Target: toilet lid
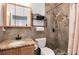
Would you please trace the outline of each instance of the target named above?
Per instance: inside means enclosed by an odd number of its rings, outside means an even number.
[[[54,51],[47,47],[43,47],[45,48],[41,48],[41,55],[55,55]]]

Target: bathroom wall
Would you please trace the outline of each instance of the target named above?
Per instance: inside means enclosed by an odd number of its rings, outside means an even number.
[[[31,28],[7,28],[5,32],[4,33],[4,38],[5,40],[8,39],[12,40],[13,38],[15,41],[15,37],[19,34],[23,39],[26,38],[34,38],[32,39],[36,38],[45,37],[45,35],[46,37],[45,32],[37,32],[36,33],[35,28],[29,29]]]
[[[2,9],[2,4],[0,2],[0,41],[4,40],[3,39],[3,34],[2,30],[3,22],[3,16],[2,12],[3,14]]]
[[[12,27],[14,28],[10,27],[12,28],[8,28],[4,29],[7,31],[3,32],[1,27],[0,30],[0,38],[1,42],[3,40],[8,40],[6,39],[10,40],[15,39],[15,37],[19,34],[22,38],[26,38],[30,37],[34,39],[35,38],[46,37],[45,31],[41,32],[36,32],[34,27],[30,28],[25,27],[27,28],[22,27],[24,28],[16,28]],[[45,12],[43,11],[42,13],[42,11],[45,7],[44,4],[32,4],[32,12],[35,13],[35,12],[35,8],[33,7],[39,6],[40,8],[40,10],[37,11],[36,9],[37,12],[36,13],[39,12],[41,12],[44,16]],[[2,17],[2,14],[0,12],[1,16],[0,18]],[[4,24],[2,23],[4,22],[0,22],[0,24]],[[0,21],[2,21],[2,20],[1,18]],[[1,7],[0,6],[0,8],[1,8]],[[3,37],[2,38],[2,36],[3,36]],[[41,7],[42,7],[42,8],[41,8]],[[43,7],[44,7],[44,8],[43,8]]]
[[[32,13],[35,13],[33,14],[37,13],[43,15],[45,15],[45,4],[43,3],[32,3],[31,5],[32,9]]]
[[[57,3],[52,4],[54,3],[46,3],[45,5],[45,9],[46,13],[45,11],[46,15],[48,24],[47,27],[48,31],[47,32],[47,39],[48,37],[47,42],[47,46],[51,48],[52,49],[58,49],[63,50],[67,50],[68,44],[68,35],[69,29],[68,31],[69,27],[69,17],[68,19],[69,11],[69,4],[67,4],[63,3],[65,4]]]
[[[3,35],[2,28],[0,28],[0,42],[3,41]]]
[[[2,7],[2,3],[0,3],[0,26],[3,26],[3,12]]]

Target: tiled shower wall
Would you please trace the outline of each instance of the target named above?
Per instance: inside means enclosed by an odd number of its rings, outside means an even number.
[[[68,39],[69,25],[69,4],[67,4],[63,3],[65,4],[59,3],[60,4],[56,3],[58,4],[54,3],[55,4],[51,3],[52,4],[49,3],[45,4],[45,6],[46,10],[45,8],[46,12],[46,15],[48,24],[47,29],[48,29],[47,34],[47,38],[48,38],[47,42],[47,46],[53,49],[57,49],[58,47],[58,49],[67,50],[68,44]]]

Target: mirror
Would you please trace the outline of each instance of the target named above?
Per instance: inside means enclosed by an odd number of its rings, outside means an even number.
[[[5,18],[6,22],[5,20],[6,24],[5,25],[9,27],[31,27],[31,8],[26,6],[20,5],[18,4],[8,3],[4,5],[7,7],[5,8],[4,8],[6,12],[5,14],[6,16],[6,20]]]

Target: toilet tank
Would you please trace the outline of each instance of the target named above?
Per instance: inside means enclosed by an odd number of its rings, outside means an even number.
[[[46,38],[38,38],[34,40],[37,42],[39,48],[41,48],[45,47],[46,43]]]

